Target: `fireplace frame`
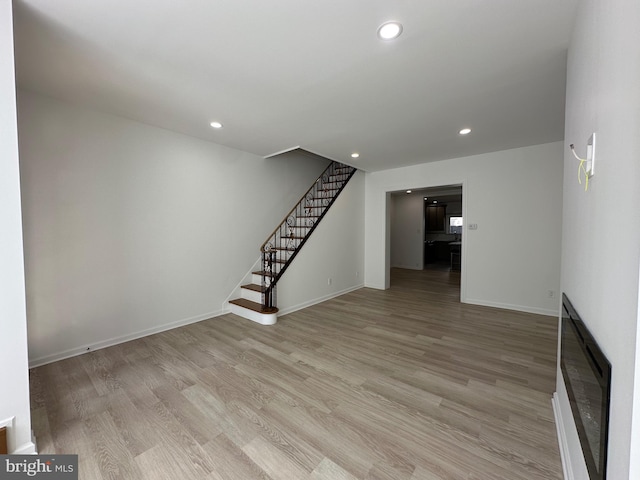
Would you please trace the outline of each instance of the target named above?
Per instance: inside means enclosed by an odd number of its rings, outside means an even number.
[[[572,413],[578,433],[590,480],[606,480],[607,452],[609,421],[611,378],[611,365],[564,292],[563,292],[562,301],[561,342],[560,363],[565,385],[569,398]],[[599,429],[596,433],[598,437],[598,453],[593,453],[588,432],[582,417],[581,410],[587,417],[593,410],[599,414],[597,420]],[[599,387],[599,397],[600,401],[596,408],[590,408],[588,394],[574,390],[574,383],[578,383],[585,389],[594,385],[593,379]],[[582,374],[574,367],[577,362],[583,367],[581,372],[590,378],[576,379]],[[582,351],[582,357],[576,358],[568,358],[572,351]],[[570,378],[571,373],[572,361],[574,382]],[[591,368],[583,368],[586,364]],[[593,440],[594,434],[592,430],[591,435]],[[595,390],[591,387],[591,394]]]

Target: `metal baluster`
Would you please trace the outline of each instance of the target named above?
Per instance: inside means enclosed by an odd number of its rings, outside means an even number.
[[[269,308],[276,307],[276,287],[277,281],[290,261],[296,254],[317,222],[325,213],[335,200],[336,195],[343,187],[347,180],[356,169],[337,162],[332,162],[283,221],[272,234],[268,241],[262,246],[263,276],[262,274],[263,306]]]

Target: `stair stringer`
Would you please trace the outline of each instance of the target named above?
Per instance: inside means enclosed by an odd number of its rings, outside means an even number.
[[[252,273],[260,268],[261,264],[261,258],[259,257],[252,266],[246,273],[234,288],[224,301],[222,305],[222,309],[223,313],[231,313],[231,306],[229,302],[232,299],[241,297],[242,293],[241,290],[241,286],[246,284],[251,283],[253,274]]]
[[[356,290],[364,287],[364,201],[365,173],[359,170],[345,187],[307,242],[292,262],[290,267],[278,283],[278,300],[279,316],[283,316]],[[323,259],[320,266],[316,261],[319,257]],[[328,286],[328,278],[332,278],[332,284]]]
[[[248,291],[252,289],[260,290],[261,278],[257,277],[250,280],[251,273],[256,274],[263,269],[262,258],[259,258],[256,264],[260,267],[252,272],[248,272],[243,279],[236,287],[232,293],[228,296],[225,310],[233,312],[243,317],[264,325],[270,325],[276,322],[277,314],[278,309],[266,307],[255,301],[259,298],[260,292]],[[360,236],[361,238],[358,249],[362,258],[357,269],[352,270],[356,277],[358,276],[357,270],[363,274],[364,273],[363,256],[362,248],[364,235],[364,177],[357,170],[352,173],[345,173],[348,177],[345,181],[345,185],[341,186],[333,197],[326,209],[320,213],[319,219],[308,234],[304,238],[283,270],[280,270],[278,277],[283,274],[289,263],[295,264],[294,259],[298,254],[307,255],[302,247],[308,239],[311,240],[316,234],[311,235],[319,226],[322,230],[322,222],[319,221],[326,216],[330,219],[334,214],[335,208],[332,208],[335,202],[349,202],[340,198],[344,197],[344,191],[354,188],[360,192],[360,199],[355,201],[360,205],[360,210],[357,218],[361,219],[362,225]],[[363,285],[363,276],[356,279],[348,279],[346,286],[344,281],[340,287],[346,287],[336,291],[335,286],[328,290],[324,289],[317,289],[320,296],[312,298],[306,295],[302,302],[297,302],[286,307],[286,313],[290,313],[293,311],[309,306],[362,287]],[[248,298],[247,293],[259,296],[252,299]],[[253,284],[250,289],[242,288],[245,284]],[[350,181],[354,175],[359,177],[358,181]],[[244,300],[251,300],[254,304],[246,304]],[[349,187],[356,182],[360,187]],[[314,201],[321,201],[321,197],[316,197]],[[234,298],[238,296],[239,290],[241,299]],[[336,270],[340,271],[340,266],[336,266]],[[328,173],[330,178],[335,173]],[[340,243],[335,246],[340,250]],[[331,240],[339,240],[339,236]],[[348,166],[342,166],[345,168],[353,168]],[[260,307],[265,310],[260,312]],[[238,304],[244,302],[244,306]],[[337,173],[338,177],[343,174]],[[306,200],[304,196],[302,200]],[[234,300],[230,300],[233,296]]]
[[[263,325],[274,325],[277,321],[277,310],[268,312],[260,312],[232,303],[231,299],[247,299],[259,303],[261,302],[260,294],[255,292],[251,292],[241,286],[248,284],[258,284],[262,281],[254,272],[261,267],[261,258],[258,258],[251,268],[237,285],[225,301],[223,305],[223,311],[226,313],[233,313],[239,316]],[[253,295],[258,297],[252,298]]]

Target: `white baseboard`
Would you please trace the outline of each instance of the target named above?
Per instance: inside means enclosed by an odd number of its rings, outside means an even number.
[[[558,317],[558,311],[551,309],[546,309],[542,308],[518,305],[474,299],[465,298],[462,303],[465,303],[496,308],[504,309],[549,316]]]
[[[358,285],[350,287],[346,289],[336,292],[304,302],[294,306],[284,308],[279,311],[278,317],[289,314],[294,312],[323,302],[331,299],[345,294],[359,289],[364,287],[364,284],[358,284]]]
[[[265,326],[274,325],[277,321],[277,313],[261,313],[235,304],[231,304],[231,313]]]
[[[176,328],[223,315],[232,311],[227,304],[226,308],[213,312],[161,325],[148,329],[90,344],[86,344],[81,346],[41,357],[30,359],[29,364],[29,368],[33,368],[108,347]],[[278,316],[284,315],[353,291],[365,286],[361,284],[346,289],[293,306],[280,310]],[[26,446],[27,450],[32,447]]]
[[[378,290],[386,290],[387,288],[384,284],[370,283],[365,283],[363,286],[366,288],[370,288]]]
[[[557,434],[564,477],[565,480],[574,480],[574,476],[569,458],[570,458],[566,435],[560,407],[557,392],[554,392],[551,402],[552,404],[557,433]]]
[[[37,454],[37,450],[36,445],[34,441],[31,441],[24,444],[18,448],[11,454],[15,455],[33,455]]]
[[[29,364],[29,369],[58,361],[112,346],[165,331],[216,317],[227,312],[221,311],[208,313],[185,319],[157,326],[129,334],[94,343],[84,345],[74,348],[41,357],[30,359]]]
[[[16,417],[14,416],[0,421],[0,428],[5,427],[7,428],[7,446],[10,455],[25,455],[36,454],[37,452],[33,431],[31,431],[31,441],[27,442],[19,447],[14,447],[15,439],[15,423]]]

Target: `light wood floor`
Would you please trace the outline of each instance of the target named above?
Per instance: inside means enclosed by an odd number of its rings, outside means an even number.
[[[31,373],[33,427],[41,453],[79,453],[80,479],[239,479],[332,479],[430,479],[503,480],[562,479],[561,467],[550,400],[555,385],[556,322],[554,318],[458,303],[459,277],[449,272],[393,270],[390,291],[363,289],[281,318],[274,327],[259,326],[231,314],[34,369]]]

